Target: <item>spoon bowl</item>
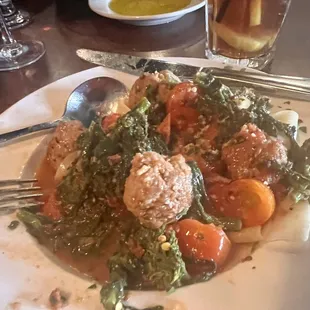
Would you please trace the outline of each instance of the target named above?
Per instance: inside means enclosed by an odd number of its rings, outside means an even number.
[[[101,110],[108,110],[108,108],[117,98],[122,97],[127,94],[128,91],[125,85],[121,82],[115,79],[108,77],[97,77],[92,79],[91,79],[84,82],[74,89],[68,98],[65,110],[63,116],[59,119],[51,122],[47,122],[24,128],[3,134],[0,135],[0,144],[9,142],[14,139],[20,138],[26,135],[32,134],[43,130],[55,128],[61,121],[76,120],[81,121],[84,126],[88,127],[93,119],[94,120],[100,106]],[[102,109],[102,107],[106,107],[106,109]]]
[[[88,80],[80,85],[72,92],[67,101],[65,112],[63,116],[64,119],[78,120],[82,122],[85,127],[88,127],[93,119],[95,118],[96,114],[100,107],[104,106],[108,107],[111,103],[115,102],[116,99],[123,96],[127,93],[127,89],[125,85],[119,81],[112,78],[106,77],[100,77]]]

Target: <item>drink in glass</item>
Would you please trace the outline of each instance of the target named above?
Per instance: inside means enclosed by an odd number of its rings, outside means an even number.
[[[206,19],[207,37],[206,56],[211,59],[217,60],[229,64],[237,64],[260,69],[266,65],[272,58],[274,50],[274,44],[285,18],[290,4],[290,0],[206,0]]]

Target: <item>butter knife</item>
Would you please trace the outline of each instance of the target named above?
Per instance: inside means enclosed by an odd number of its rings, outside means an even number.
[[[276,95],[280,95],[279,91],[291,92],[291,93],[304,95],[309,101],[310,97],[310,79],[306,78],[268,74],[261,72],[255,72],[244,70],[235,70],[225,67],[224,69],[213,67],[200,67],[178,63],[174,63],[156,59],[145,58],[121,54],[111,53],[86,49],[78,49],[76,52],[77,56],[84,60],[94,64],[113,69],[134,75],[140,75],[144,72],[152,72],[164,70],[169,70],[171,71],[182,79],[191,79],[197,72],[212,72],[213,75],[226,82],[241,83],[254,88],[259,88],[271,91]]]

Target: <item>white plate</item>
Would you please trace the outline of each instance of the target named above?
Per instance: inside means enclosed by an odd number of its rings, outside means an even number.
[[[192,0],[190,4],[183,9],[174,12],[163,14],[144,16],[133,16],[121,15],[115,12],[110,9],[109,4],[112,0],[89,0],[89,6],[91,10],[102,16],[112,19],[116,19],[122,21],[122,22],[139,26],[149,26],[158,25],[171,22],[180,18],[189,13],[197,10],[205,5],[205,0]]]
[[[310,251],[308,247],[292,253],[285,250],[262,247],[255,252],[252,261],[240,264],[230,271],[217,276],[209,282],[178,289],[175,293],[168,295],[162,292],[144,293],[133,293],[130,299],[135,306],[143,307],[161,303],[169,310],[286,310],[308,310],[310,303],[309,285],[310,281]],[[9,231],[6,226],[16,217],[12,216],[0,216],[0,309],[7,309],[8,303],[21,301],[21,310],[49,309],[48,304],[48,296],[54,288],[59,287],[71,293],[70,303],[66,310],[102,310],[99,300],[99,289],[93,290],[86,290],[93,281],[88,281],[68,272],[50,260],[34,240],[30,236],[21,224],[15,231]],[[120,80],[130,87],[136,77],[100,67],[78,73],[55,82],[37,91],[18,102],[0,116],[0,132],[3,132],[45,121],[53,120],[62,114],[67,97],[74,88],[86,80],[98,76],[110,76]],[[16,178],[20,176],[25,165],[36,148],[45,137],[40,136],[0,148],[0,163],[1,179]],[[291,100],[291,105],[284,104],[281,99],[273,99],[274,107],[280,106],[296,110],[302,118],[306,124],[310,124],[310,114],[309,103]],[[217,63],[205,60],[193,59],[169,59],[200,66],[222,66]],[[39,149],[27,166],[25,173],[31,173],[38,163]]]

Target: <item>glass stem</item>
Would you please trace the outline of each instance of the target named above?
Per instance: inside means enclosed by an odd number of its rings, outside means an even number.
[[[13,15],[17,13],[17,10],[11,0],[0,0],[0,8],[2,11],[2,13],[5,18]]]
[[[3,16],[1,8],[0,9],[0,26],[1,36],[4,44],[7,45],[16,43],[16,41],[13,37],[11,33],[8,29],[5,23],[5,20]]]

